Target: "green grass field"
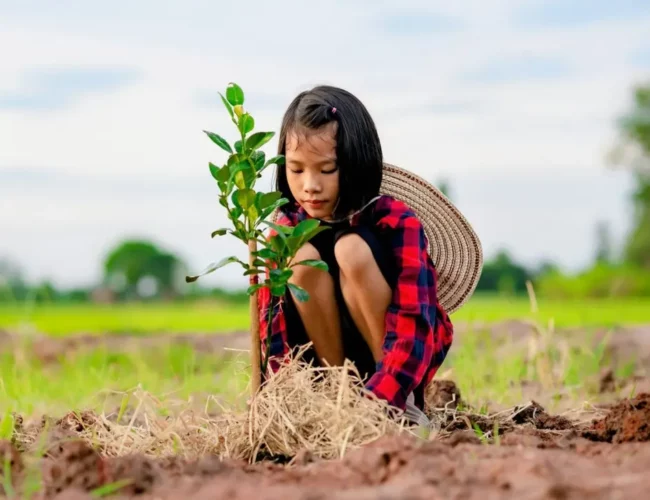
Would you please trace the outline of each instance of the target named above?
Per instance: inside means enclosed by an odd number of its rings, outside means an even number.
[[[12,329],[30,327],[48,335],[63,336],[74,334],[122,333],[135,334],[145,334],[171,332],[212,333],[247,329],[249,324],[248,306],[244,304],[214,304],[208,303],[186,304],[154,304],[103,305],[45,305],[28,308],[24,306],[0,306],[0,328]],[[558,327],[584,327],[650,323],[650,299],[640,300],[620,300],[548,301],[540,300],[538,304],[539,314],[532,315],[530,301],[525,298],[509,299],[505,298],[475,296],[462,308],[451,316],[454,322],[491,323],[513,319],[535,318],[545,323],[552,318]]]
[[[144,351],[110,352],[100,349],[89,352],[71,352],[64,355],[55,363],[44,364],[33,354],[29,343],[35,331],[58,337],[82,334],[117,334],[213,333],[248,329],[248,309],[246,304],[220,305],[203,303],[194,305],[168,304],[100,306],[40,306],[30,310],[23,307],[0,307],[0,327],[23,333],[24,345],[4,350],[0,355],[0,412],[17,411],[26,414],[59,414],[75,409],[110,410],[120,403],[123,392],[139,387],[164,400],[193,401],[201,405],[209,395],[216,395],[232,403],[240,395],[247,396],[247,356],[241,353],[236,360],[198,353],[185,346],[173,345]],[[551,391],[570,392],[577,400],[590,396],[603,362],[603,347],[585,344],[565,351],[554,345],[538,353],[536,359],[528,359],[526,350],[504,352],[478,328],[461,345],[454,347],[440,373],[451,371],[451,375],[468,399],[477,404],[491,403],[514,404],[525,398],[521,382],[539,385]],[[490,323],[519,318],[537,319],[544,324],[552,317],[557,326],[587,327],[650,323],[650,301],[585,301],[580,303],[539,301],[539,315],[532,315],[529,302],[525,299],[509,300],[490,297],[476,297],[452,318],[455,322]],[[622,370],[632,371],[634,366],[625,366]]]

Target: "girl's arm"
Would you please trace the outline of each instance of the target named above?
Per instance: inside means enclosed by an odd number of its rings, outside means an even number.
[[[394,200],[379,223],[389,226],[394,235],[392,239],[392,248],[398,272],[397,281],[385,319],[384,357],[377,366],[377,370],[365,386],[378,396],[397,408],[404,409],[407,397],[416,387],[433,375],[430,369],[434,363],[441,363],[441,351],[446,348],[447,335],[442,330],[445,326],[437,320],[438,310],[436,295],[436,274],[427,252],[427,242],[423,227],[412,211],[400,202]]]

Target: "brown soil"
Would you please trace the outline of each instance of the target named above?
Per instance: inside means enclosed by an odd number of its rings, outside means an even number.
[[[594,422],[589,429],[584,432],[585,437],[598,441],[603,441],[613,443],[636,442],[634,441],[643,442],[650,441],[650,394],[644,392],[631,400],[627,399],[620,402],[612,408],[608,414],[604,419]]]
[[[289,464],[262,462],[251,464],[207,456],[191,460],[176,456],[153,459],[138,454],[107,458],[88,443],[74,437],[82,426],[100,425],[92,413],[71,414],[52,422],[56,438],[48,440],[43,458],[37,464],[42,473],[44,498],[71,499],[91,499],[91,490],[109,485],[120,486],[119,498],[165,499],[180,498],[277,499],[375,499],[502,498],[525,499],[621,498],[642,497],[650,486],[650,394],[642,394],[631,400],[623,400],[590,424],[578,424],[560,416],[550,415],[536,402],[515,409],[507,416],[480,416],[448,411],[439,434],[428,439],[419,439],[410,435],[386,436],[364,447],[351,451],[342,460],[321,460],[308,453],[298,453]],[[0,442],[0,456],[10,462],[13,488],[19,492],[28,462],[17,449],[27,449],[19,443]],[[442,384],[443,393],[455,392],[452,383]],[[3,476],[0,484],[9,484]]]
[[[621,400],[604,409],[594,421],[582,424],[560,415],[551,415],[535,400],[505,414],[485,415],[469,410],[457,387],[449,380],[435,380],[426,394],[429,413],[441,429],[425,440],[409,436],[386,436],[362,448],[349,451],[342,460],[321,460],[305,450],[278,463],[264,462],[250,464],[208,456],[192,459],[174,456],[153,459],[139,454],[107,458],[101,445],[78,439],[82,430],[107,424],[91,412],[71,413],[59,419],[47,419],[27,425],[15,415],[16,432],[22,437],[12,443],[0,441],[0,457],[9,467],[0,467],[0,497],[8,494],[7,487],[20,493],[34,466],[43,480],[43,498],[77,500],[95,498],[89,492],[99,487],[120,486],[118,497],[150,499],[194,498],[263,499],[400,499],[494,498],[533,499],[610,498],[645,498],[650,484],[650,384],[646,390],[650,368],[650,327],[633,327],[614,332],[607,350],[611,370],[601,373],[599,390],[610,395],[639,393],[635,398]],[[63,339],[35,338],[32,352],[45,363],[58,361],[63,354],[104,346],[117,350],[143,349],[172,343],[192,346],[196,351],[218,354],[228,348],[248,349],[247,333],[235,333],[228,335],[180,335],[141,337],[80,336]],[[525,343],[531,329],[530,324],[511,323],[493,326],[492,337],[505,339],[504,346],[509,349],[519,342]],[[633,357],[638,360],[634,376],[627,380],[617,380],[613,369],[624,366]],[[19,340],[15,335],[0,331],[0,349],[12,349]],[[50,429],[43,449],[37,438],[44,428]],[[143,428],[148,423],[137,418],[132,424]],[[600,341],[604,332],[596,334],[594,342]],[[457,341],[462,342],[461,326]],[[43,457],[33,457],[40,450]]]
[[[55,362],[63,355],[76,350],[93,349],[101,347],[119,351],[172,345],[188,345],[198,351],[211,354],[225,352],[226,349],[245,350],[249,348],[248,331],[233,331],[228,333],[216,334],[204,332],[181,334],[170,332],[162,332],[158,335],[141,336],[124,334],[116,335],[88,335],[81,333],[63,338],[53,338],[46,335],[33,334],[29,336],[31,343],[30,347],[34,355],[44,362]],[[650,375],[650,324],[649,325],[623,326],[595,331],[591,341],[594,348],[610,333],[606,349],[610,368],[614,369],[634,360],[639,372]],[[477,324],[469,325],[458,322],[455,326],[454,348],[457,349],[467,335],[474,335],[478,331],[486,331],[492,339],[498,343],[502,343],[510,350],[514,349],[525,352],[530,338],[538,334],[535,325],[527,321],[511,320],[502,322],[483,325]],[[24,336],[0,328],[0,349],[11,349],[23,340]],[[555,333],[563,338],[584,341],[585,329],[564,329]],[[606,389],[613,388],[611,376],[604,375],[604,384]]]

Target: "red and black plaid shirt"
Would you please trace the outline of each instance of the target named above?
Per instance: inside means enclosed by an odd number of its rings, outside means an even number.
[[[385,319],[384,355],[374,374],[367,382],[366,388],[395,407],[404,409],[408,395],[418,389],[422,390],[432,379],[445,358],[453,338],[453,327],[449,316],[437,301],[437,272],[427,252],[427,240],[421,223],[406,204],[389,196],[381,196],[371,209],[372,225],[389,230],[397,280]],[[279,369],[281,359],[289,353],[285,318],[281,300],[272,317],[272,323],[269,366],[274,371]],[[262,357],[264,357],[268,323],[268,310],[270,302],[270,294],[268,288],[260,288],[259,293],[260,317],[260,333],[262,344]],[[276,222],[281,225],[294,225],[308,216],[302,208],[288,214],[282,213]],[[352,225],[359,223],[358,216],[351,221]]]

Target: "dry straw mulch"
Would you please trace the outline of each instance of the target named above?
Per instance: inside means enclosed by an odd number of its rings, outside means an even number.
[[[141,388],[131,393],[137,403],[134,408],[121,408],[118,412],[99,414],[92,412],[72,412],[57,420],[45,419],[35,425],[16,425],[14,440],[22,450],[40,453],[56,447],[56,441],[80,438],[92,444],[102,455],[111,457],[136,454],[154,457],[174,456],[190,459],[206,455],[253,462],[266,458],[286,461],[300,454],[326,459],[342,458],[347,452],[372,442],[383,436],[407,432],[425,439],[445,439],[453,432],[463,429],[475,432],[482,438],[491,440],[519,425],[532,425],[542,429],[549,417],[535,402],[493,415],[479,414],[466,405],[458,406],[460,394],[452,390],[439,406],[427,408],[431,426],[425,429],[411,425],[403,416],[367,391],[353,365],[348,363],[340,367],[315,367],[307,364],[301,359],[302,351],[292,358],[287,358],[281,370],[270,376],[258,394],[248,402],[247,409],[241,410],[219,404],[219,411],[197,411],[185,402],[177,403],[177,409],[171,401],[159,401]],[[436,406],[437,398],[428,398],[429,405]]]
[[[72,412],[57,420],[45,418],[34,425],[18,425],[15,431],[15,440],[23,450],[41,451],[43,430],[50,436],[45,447],[51,447],[53,440],[81,438],[91,443],[105,456],[119,456],[136,453],[152,456],[180,455],[189,458],[207,454],[253,462],[261,458],[288,458],[300,451],[325,459],[343,457],[345,453],[386,435],[412,431],[407,421],[384,402],[365,390],[355,367],[350,362],[340,367],[314,367],[301,360],[304,350],[286,360],[281,370],[271,375],[257,395],[248,402],[247,409],[239,410],[219,403],[216,397],[210,402],[219,406],[219,411],[198,412],[182,402],[175,405],[169,401],[161,401],[139,388],[130,394],[136,401],[135,407],[107,414],[97,414],[93,412]],[[174,416],[160,416],[171,412]]]

